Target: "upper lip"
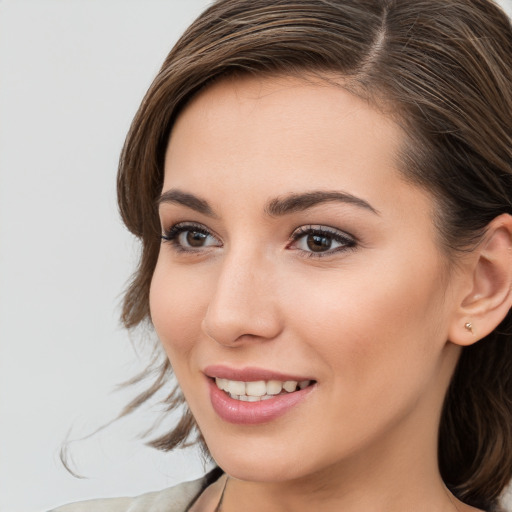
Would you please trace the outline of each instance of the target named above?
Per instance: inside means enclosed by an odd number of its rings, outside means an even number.
[[[252,381],[266,381],[275,380],[284,382],[287,381],[298,381],[315,380],[308,376],[293,374],[287,374],[273,370],[255,367],[233,368],[223,365],[209,365],[202,371],[205,375],[211,378],[219,378],[237,381],[251,382]]]

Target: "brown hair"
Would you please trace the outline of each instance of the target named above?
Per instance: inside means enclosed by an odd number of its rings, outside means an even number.
[[[171,51],[145,97],[135,117],[120,158],[118,192],[120,211],[127,228],[143,242],[139,266],[126,292],[122,320],[129,329],[150,320],[148,293],[160,246],[160,228],[155,203],[163,184],[163,162],[169,134],[177,115],[192,96],[217,77],[237,73],[260,73],[337,75],[348,89],[376,105],[387,105],[409,136],[400,156],[402,175],[432,192],[439,207],[435,221],[448,257],[453,260],[482,236],[489,222],[499,214],[512,212],[512,28],[506,15],[489,0],[218,0],[193,23]],[[442,478],[453,493],[468,504],[489,510],[512,476],[512,319],[511,312],[492,334],[463,351],[445,401],[439,435],[439,461]],[[186,406],[180,423],[170,432],[150,444],[166,451],[187,442],[196,426]],[[159,392],[173,372],[167,360],[159,367],[157,381],[125,409],[126,414]],[[183,398],[176,387],[167,398],[168,410],[183,405]]]

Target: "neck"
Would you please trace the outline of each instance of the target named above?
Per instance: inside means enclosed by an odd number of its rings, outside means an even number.
[[[320,484],[312,481],[306,482],[267,483],[259,482],[247,482],[228,477],[221,497],[215,512],[273,512],[310,512],[315,509],[324,512],[362,512],[408,512],[412,510],[419,512],[479,512],[459,501],[450,493],[441,480],[410,487],[406,484],[393,487],[388,484],[390,480],[386,479],[386,485],[377,485],[368,477],[364,486],[357,487],[353,482],[338,482],[336,488],[324,476]]]
[[[412,510],[430,512],[434,510],[441,512],[457,512],[454,498],[450,496],[441,479],[426,481],[404,473],[403,478],[390,481],[389,477],[376,476],[374,471],[368,471],[364,479],[353,476],[345,478],[335,478],[336,468],[331,468],[332,472],[327,475],[315,475],[306,481],[302,480],[287,482],[249,482],[230,478],[223,501],[222,512],[262,512],[310,512],[315,509],[324,512],[361,512],[408,512]]]

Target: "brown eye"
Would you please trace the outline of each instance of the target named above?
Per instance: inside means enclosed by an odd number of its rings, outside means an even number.
[[[208,230],[208,228],[198,225],[184,223],[180,223],[173,226],[164,234],[161,237],[163,241],[172,244],[176,250],[187,251],[202,250],[203,248],[216,247],[222,247],[222,242]]]
[[[182,227],[180,232],[176,235],[176,244],[186,249],[201,249],[207,247],[219,245],[219,242],[215,237],[205,230],[191,227]]]
[[[340,230],[326,226],[316,225],[311,225],[298,228],[292,235],[293,241],[289,248],[297,249],[309,256],[326,256],[353,248],[357,245],[356,240],[349,234]]]
[[[313,252],[321,252],[326,251],[330,249],[332,245],[332,238],[327,236],[314,234],[307,235],[306,243],[308,248]]]
[[[190,230],[183,233],[186,235],[186,245],[197,248],[198,247],[203,247],[207,240],[208,236],[204,233],[196,231]]]

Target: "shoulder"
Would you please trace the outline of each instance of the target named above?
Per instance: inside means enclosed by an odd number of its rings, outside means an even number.
[[[50,511],[51,512],[185,512],[186,509],[202,490],[205,486],[206,477],[197,480],[183,483],[176,486],[159,491],[147,493],[136,497],[97,499],[69,504]]]

